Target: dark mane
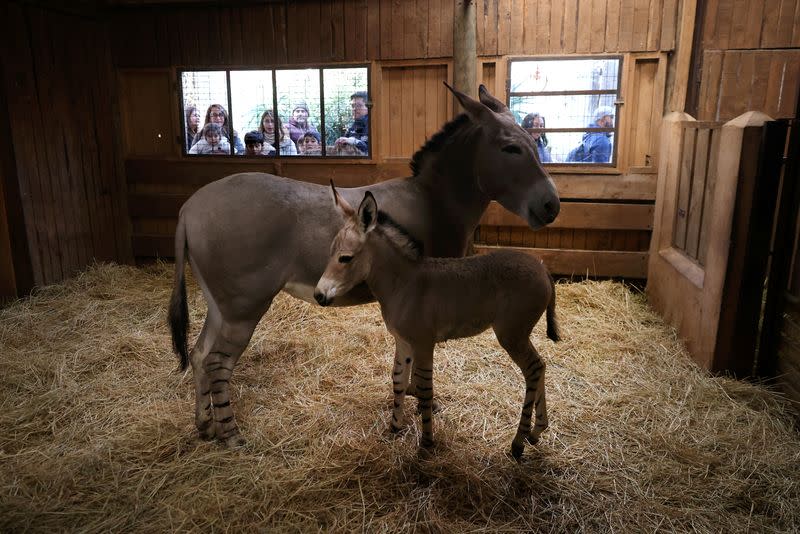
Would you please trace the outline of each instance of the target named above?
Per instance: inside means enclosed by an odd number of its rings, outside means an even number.
[[[454,134],[457,131],[470,122],[469,117],[463,113],[444,125],[440,131],[435,134],[414,154],[410,164],[413,176],[418,176],[422,168],[426,156],[430,153],[439,151]]]
[[[377,224],[381,231],[389,240],[394,245],[407,257],[414,261],[418,260],[424,255],[424,244],[412,236],[409,232],[386,213],[379,210]]]

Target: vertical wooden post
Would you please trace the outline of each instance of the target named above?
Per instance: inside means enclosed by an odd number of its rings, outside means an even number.
[[[453,81],[454,88],[474,98],[477,98],[477,59],[476,36],[476,9],[475,0],[455,0],[453,35],[454,74]],[[461,112],[458,102],[454,100],[454,115]]]
[[[686,103],[689,75],[691,64],[694,33],[703,29],[695,29],[695,24],[697,9],[697,0],[682,0],[679,15],[674,55],[669,64],[667,76],[667,96],[665,104],[665,113],[676,111],[683,113]],[[701,2],[704,7],[705,2]]]

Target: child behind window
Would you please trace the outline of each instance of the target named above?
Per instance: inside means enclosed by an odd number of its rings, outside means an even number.
[[[230,146],[226,137],[222,135],[222,129],[218,124],[208,123],[203,128],[201,132],[201,139],[190,149],[189,154],[204,154],[221,155],[230,154]]]
[[[258,156],[262,155],[264,141],[264,137],[262,133],[256,130],[246,133],[244,138],[245,144],[245,155],[250,156]]]

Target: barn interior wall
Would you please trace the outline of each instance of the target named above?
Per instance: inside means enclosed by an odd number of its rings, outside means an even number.
[[[747,111],[761,111],[775,119],[794,117],[800,83],[800,0],[752,0],[745,2],[734,0],[707,0],[702,25],[698,29],[701,33],[695,77],[700,83],[695,108],[688,111],[699,120],[727,121]]]
[[[138,131],[172,132],[175,140],[178,103],[175,68],[272,66],[367,62],[371,66],[374,154],[369,162],[238,161],[234,159],[197,162],[181,155],[177,142],[153,149],[151,154],[127,152],[124,156],[131,206],[134,254],[140,258],[172,255],[171,239],[179,204],[199,186],[221,176],[245,170],[260,170],[325,184],[333,175],[345,185],[360,185],[408,174],[408,161],[418,147],[453,113],[448,110],[450,98],[439,82],[452,79],[454,0],[421,0],[402,2],[387,0],[276,2],[263,5],[218,6],[120,7],[108,17],[114,63],[120,79],[123,121]],[[552,169],[552,174],[562,196],[562,219],[570,222],[534,233],[498,206],[492,206],[475,237],[480,245],[522,245],[546,253],[561,274],[645,277],[655,186],[657,125],[664,107],[667,64],[679,32],[681,0],[607,0],[587,2],[575,0],[477,0],[478,75],[501,100],[506,98],[507,58],[546,55],[623,54],[624,62],[620,139],[637,139],[620,144],[619,163],[615,169]],[[128,113],[124,95],[162,94],[155,107],[176,109],[169,117]],[[608,220],[608,209],[615,209],[619,216]],[[164,84],[171,84],[171,94],[163,94]],[[651,214],[642,216],[642,206]]]
[[[797,116],[798,95],[800,91],[800,0],[706,0],[701,24],[698,28],[696,59],[694,78],[697,84],[695,97],[687,110],[699,120],[728,121],[747,111],[761,111],[775,119],[787,119]],[[798,327],[800,316],[797,305],[787,301],[782,317],[777,363],[775,371],[780,387],[789,398],[800,404],[800,345],[798,341]],[[788,293],[797,296],[796,286],[790,286]]]
[[[28,258],[14,258],[14,265],[29,265],[30,273],[16,273],[18,279],[30,278],[34,286],[54,283],[72,275],[94,261],[132,262],[124,184],[116,132],[119,116],[113,91],[111,55],[103,20],[77,14],[69,14],[24,3],[6,3],[2,9],[6,26],[2,64],[6,112],[14,133],[10,137],[11,171],[3,173],[5,180],[14,180],[12,190],[18,191],[13,208],[21,207],[21,219],[7,220],[18,230],[21,226],[27,239],[27,251],[19,247],[11,251],[16,254],[27,254]]]

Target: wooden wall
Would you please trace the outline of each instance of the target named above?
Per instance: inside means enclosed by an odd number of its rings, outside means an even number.
[[[0,10],[6,25],[2,59],[3,81],[5,98],[1,103],[13,129],[11,171],[2,173],[4,180],[11,180],[22,208],[22,218],[8,220],[15,228],[23,227],[27,240],[29,259],[14,263],[30,265],[32,273],[16,273],[22,276],[31,275],[34,285],[53,283],[73,274],[93,261],[132,261],[130,238],[120,154],[117,146],[118,112],[111,81],[113,77],[110,50],[103,21],[84,16],[60,13],[28,4],[6,3]]]
[[[203,184],[236,171],[256,169],[324,184],[332,177],[354,186],[408,174],[409,157],[452,115],[451,98],[440,83],[452,80],[453,19],[456,0],[341,0],[331,1],[309,0],[229,7],[217,5],[131,7],[127,1],[109,15],[113,60],[120,78],[123,130],[149,131],[150,139],[128,148],[124,155],[131,206],[134,254],[142,258],[157,255],[171,256],[171,235],[180,201]],[[512,245],[530,247],[548,258],[550,266],[560,274],[645,277],[656,182],[658,125],[664,108],[669,52],[675,51],[683,0],[477,0],[478,77],[499,99],[506,99],[507,58],[540,55],[622,54],[623,58],[622,100],[617,168],[597,170],[551,169],[563,201],[563,211],[555,226],[535,233],[498,205],[492,205],[475,237],[480,246]],[[176,121],[178,107],[175,68],[317,65],[336,63],[368,63],[371,67],[373,158],[369,161],[312,162],[296,160],[249,162],[232,158],[198,161],[181,156]],[[144,105],[161,95],[154,109],[175,109],[168,117],[135,112],[136,105]],[[173,132],[171,136],[156,138],[163,131]]]
[[[729,120],[748,110],[762,111],[774,118],[789,118],[794,116],[800,82],[800,0],[709,0],[706,4],[700,35],[696,79],[700,82],[695,110],[689,110],[700,120]]]

